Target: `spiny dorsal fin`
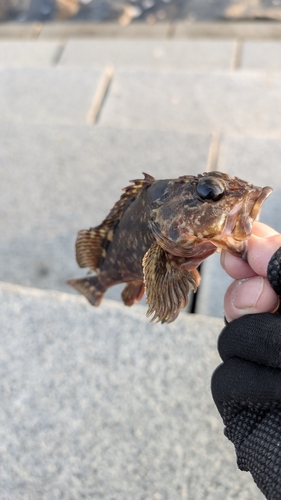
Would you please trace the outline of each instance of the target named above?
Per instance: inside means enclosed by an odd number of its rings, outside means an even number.
[[[144,179],[138,179],[131,181],[133,184],[123,189],[124,192],[115,204],[106,218],[99,226],[85,230],[79,231],[76,242],[76,258],[79,266],[89,268],[97,271],[106,257],[106,251],[114,236],[114,231],[122,217],[126,209],[143,190],[151,185],[156,180],[148,174],[144,173]]]
[[[117,201],[107,217],[104,222],[110,220],[116,220],[116,219],[120,220],[122,216],[126,209],[143,190],[148,187],[154,182],[155,182],[155,178],[143,172],[144,179],[140,179],[130,180],[132,184],[122,189],[123,193],[118,201]]]

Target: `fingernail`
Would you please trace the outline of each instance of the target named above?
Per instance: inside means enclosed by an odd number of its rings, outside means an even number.
[[[232,297],[231,298],[233,306],[237,309],[244,310],[250,310],[255,308],[258,301],[260,297],[264,287],[264,278],[260,276],[256,276],[256,277],[248,279],[240,280],[235,288],[232,293]]]

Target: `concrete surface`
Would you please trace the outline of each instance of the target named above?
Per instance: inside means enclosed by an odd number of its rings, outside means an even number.
[[[179,20],[172,23],[163,22],[152,25],[145,23],[136,23],[123,26],[116,23],[108,22],[100,23],[74,22],[67,22],[43,23],[39,22],[29,23],[25,23],[5,22],[0,24],[0,38],[7,39],[13,39],[18,38],[25,39],[50,38],[65,38],[76,37],[81,38],[85,37],[118,38],[174,38],[181,38],[185,39],[196,38],[202,39],[203,38],[216,39],[235,38],[241,40],[266,40],[281,39],[281,25],[277,22],[271,22],[259,20],[258,22],[251,21],[235,22],[227,21],[207,22],[201,21],[193,22],[189,20]]]
[[[248,41],[243,44],[243,48],[241,56],[241,68],[245,69],[249,69],[265,71],[265,70],[272,71],[281,71],[281,56],[280,58],[281,42],[279,41]]]
[[[91,106],[95,91],[101,76],[100,72],[90,69],[79,70],[70,68],[25,68],[0,68],[0,122],[22,123],[81,124],[86,123],[87,113]]]
[[[3,41],[0,45],[0,67],[41,67],[54,65],[61,49],[61,44],[56,41],[44,41],[36,44],[32,41],[22,40],[13,40],[11,41]]]
[[[12,285],[0,284],[0,319],[1,324],[0,371],[1,408],[0,413],[1,452],[0,483],[1,500],[51,500],[55,499],[136,500],[225,499],[258,500],[263,498],[248,474],[239,472],[236,466],[232,445],[223,435],[223,426],[210,395],[210,377],[219,360],[216,351],[216,340],[223,321],[199,316],[182,314],[174,324],[167,326],[150,324],[145,318],[145,308],[141,306],[125,310],[118,303],[107,301],[98,309],[89,308],[83,298],[55,292],[26,289]]]
[[[281,102],[279,98],[281,91],[281,75],[277,74],[271,75],[240,72],[217,72],[213,73],[168,70],[159,72],[139,70],[125,70],[117,70],[100,121],[101,125],[116,127],[147,128],[151,130],[159,128],[185,130],[201,133],[216,131],[231,134],[264,134],[273,132],[281,129]],[[142,102],[141,107],[137,104]]]
[[[145,40],[141,42],[136,39],[127,40],[121,39],[117,39],[113,45],[111,38],[105,39],[79,39],[69,39],[66,44],[58,65],[69,66],[104,67],[105,64],[112,64],[116,67],[130,67],[160,69],[185,69],[214,71],[220,69],[229,69],[235,46],[234,40],[215,41],[211,40],[192,40],[188,41],[170,40]]]

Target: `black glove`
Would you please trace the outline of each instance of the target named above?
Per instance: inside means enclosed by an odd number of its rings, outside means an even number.
[[[242,470],[251,472],[254,480],[268,500],[281,500],[281,314],[262,313],[264,314],[248,315],[231,322],[223,330],[219,338],[218,349],[223,362],[214,373],[212,379],[212,391],[213,397],[225,425],[225,434],[233,443],[236,450],[238,467]]]
[[[281,499],[281,314],[269,314],[248,315],[234,321],[225,327],[220,336],[218,348],[224,362],[215,372],[212,379],[212,391],[214,399],[225,425],[225,434],[235,445],[238,466],[241,470],[250,471],[256,483],[268,500],[276,500]],[[277,294],[281,296],[281,246],[270,259],[267,270],[268,279]]]

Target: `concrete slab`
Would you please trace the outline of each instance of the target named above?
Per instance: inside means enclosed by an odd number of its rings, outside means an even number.
[[[208,40],[191,40],[187,41],[165,40],[156,40],[156,41],[145,39],[140,41],[135,39],[126,40],[98,39],[100,40],[86,39],[81,40],[68,40],[60,60],[60,65],[64,66],[101,67],[103,68],[106,63],[119,67],[140,67],[156,69],[163,68],[174,69],[172,68],[185,69],[207,69],[211,71],[219,69],[230,69],[234,48],[234,42],[229,40],[212,41]]]
[[[262,41],[244,41],[241,54],[241,61],[240,65],[241,69],[257,70],[264,71],[281,71],[281,41],[270,41],[264,40]]]
[[[24,40],[20,41],[16,40],[8,41],[0,40],[0,67],[44,67],[53,66],[62,47],[62,44],[57,41],[47,41],[37,42]]]
[[[221,142],[218,169],[245,179],[259,186],[271,186],[274,190],[268,199],[264,204],[260,218],[261,221],[274,227],[277,231],[281,232],[281,220],[279,212],[281,189],[281,172],[280,168],[281,146],[281,136],[271,137],[239,137],[223,136]]]
[[[278,22],[258,21],[229,22],[224,20],[216,22],[203,22],[205,21],[194,22],[190,20],[185,20],[175,23],[174,38],[181,38],[201,38],[204,36],[210,38],[238,38],[239,40],[248,39],[281,39],[281,27]]]
[[[38,25],[41,23],[22,23],[10,22],[0,23],[0,38],[36,38],[38,31]]]
[[[225,272],[220,265],[220,254],[216,253],[208,258],[201,266],[201,283],[197,292],[195,313],[220,318],[224,318],[224,295],[228,287],[232,281],[230,277]]]
[[[18,23],[8,22],[0,24],[0,38],[12,37],[39,38],[76,37],[86,37],[90,36],[97,37],[119,37],[123,38],[127,37],[152,38],[170,38],[174,37],[187,38],[200,38],[204,37],[213,38],[232,38],[236,37],[240,39],[281,39],[281,26],[276,22],[259,21],[243,22],[217,21],[219,22],[194,22],[187,20],[170,23],[163,22],[152,25],[145,23],[133,23],[126,26],[121,26],[115,22],[95,23],[64,21],[65,22],[29,23]]]
[[[86,270],[80,270],[75,260],[74,245],[78,230],[91,227],[101,223],[121,194],[121,189],[129,184],[129,179],[142,178],[142,171],[146,171],[157,178],[171,178],[186,174],[195,174],[206,170],[210,139],[209,135],[191,135],[180,132],[144,131],[109,129],[94,127],[76,127],[17,125],[2,125],[0,127],[0,170],[1,174],[0,221],[1,240],[0,245],[1,262],[0,279],[29,286],[70,290],[65,281],[69,278],[85,274]],[[111,288],[108,296],[120,299],[120,289]]]
[[[261,221],[273,227],[281,233],[280,205],[281,189],[281,174],[280,167],[281,145],[280,138],[248,137],[235,137],[223,136],[221,141],[220,154],[218,164],[218,169],[226,172],[233,176],[237,176],[257,185],[262,186],[268,185],[274,188],[274,191],[264,204],[260,218]],[[203,314],[222,317],[223,313],[223,297],[225,292],[231,281],[219,265],[219,256],[215,255],[206,260],[203,267],[203,277],[198,294],[198,303],[196,308],[196,312]]]
[[[156,24],[152,26],[146,23],[136,23],[123,26],[115,22],[102,23],[72,22],[58,22],[54,23],[46,23],[42,25],[39,35],[39,39],[44,38],[60,37],[64,38],[75,37],[99,37],[129,38],[133,37],[144,38],[166,38],[171,36],[173,28],[171,24],[166,22]]]
[[[84,124],[94,96],[95,91],[101,76],[101,72],[93,69],[57,68],[32,68],[0,69],[0,122],[42,123],[63,124]]]
[[[149,324],[143,317],[143,309],[124,311],[117,304],[109,301],[94,311],[79,298],[53,292],[33,291],[2,285],[0,290],[1,356],[0,375],[1,399],[0,426],[2,461],[0,472],[1,499],[19,500],[25,497],[31,500],[62,498],[69,499],[94,498],[98,500],[122,499],[148,500],[155,499],[232,500],[263,500],[249,474],[238,472],[232,444],[223,436],[223,425],[210,395],[210,377],[219,360],[216,350],[217,336],[222,327],[222,321],[193,315],[183,316],[169,326]]]
[[[281,77],[277,75],[268,76],[257,74],[232,73],[220,72],[212,73],[180,71],[168,71],[160,70],[156,73],[152,71],[130,70],[119,70],[116,74],[111,86],[109,96],[101,113],[100,125],[151,129],[156,128],[185,130],[197,132],[223,131],[225,133],[254,134],[281,131],[281,102],[279,98],[281,90]]]

